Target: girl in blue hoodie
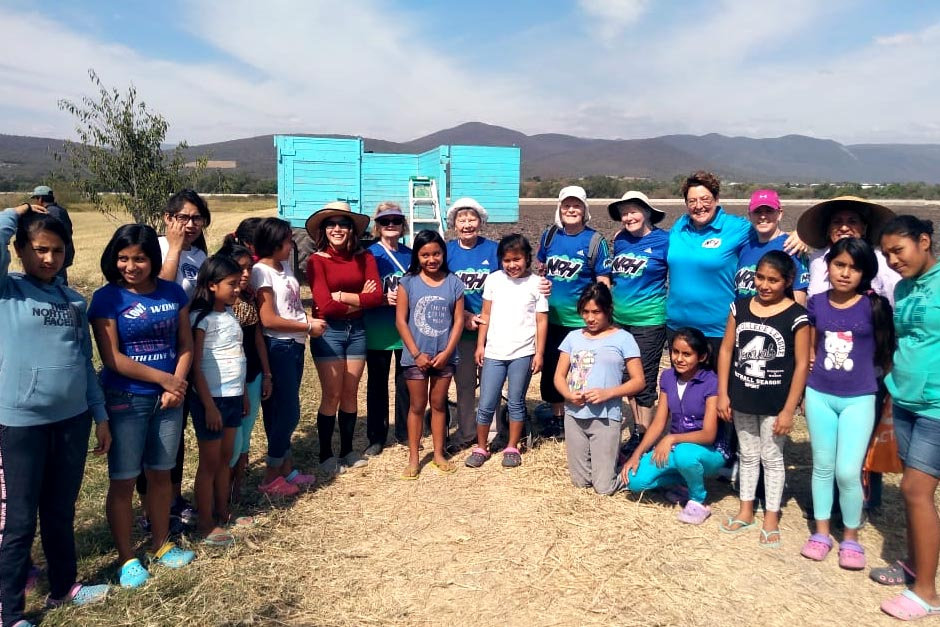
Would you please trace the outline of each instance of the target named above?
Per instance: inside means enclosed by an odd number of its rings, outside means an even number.
[[[30,625],[23,617],[27,576],[38,514],[41,524],[41,537],[47,564],[50,591],[47,607],[67,603],[84,604],[105,598],[108,585],[87,586],[76,581],[77,568],[73,526],[76,501],[83,478],[91,421],[96,422],[97,456],[108,452],[111,440],[107,413],[91,360],[91,345],[84,299],[58,277],[71,239],[64,225],[41,208],[26,204],[0,212],[0,315],[5,331],[0,337],[0,492],[6,502],[0,506],[0,624],[5,627]],[[22,264],[24,273],[8,273],[11,257],[7,246],[15,233],[14,248]]]

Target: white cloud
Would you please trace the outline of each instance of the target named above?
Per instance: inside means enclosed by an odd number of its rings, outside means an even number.
[[[646,10],[649,3],[648,0],[578,0],[579,7],[595,24],[601,38],[607,41],[611,40],[618,36],[641,17]]]

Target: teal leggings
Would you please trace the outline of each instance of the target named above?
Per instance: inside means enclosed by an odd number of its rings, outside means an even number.
[[[247,415],[243,417],[241,427],[237,430],[233,448],[233,455],[230,463],[230,467],[234,467],[242,454],[248,454],[250,447],[250,439],[259,411],[261,401],[262,383],[262,375],[260,372],[253,381],[246,382],[246,390],[249,400],[249,411]]]
[[[807,387],[805,393],[805,406],[813,459],[812,488],[814,519],[819,520],[830,519],[833,500],[833,479],[837,483],[844,527],[856,529],[861,525],[863,498],[861,471],[871,436],[875,418],[875,395],[840,397],[823,393]]]
[[[652,451],[648,451],[641,457],[637,470],[629,479],[628,490],[635,492],[684,484],[688,487],[690,499],[703,504],[707,496],[704,479],[716,475],[725,462],[725,458],[713,447],[692,443],[678,443],[670,454],[664,467],[660,468],[652,459]]]

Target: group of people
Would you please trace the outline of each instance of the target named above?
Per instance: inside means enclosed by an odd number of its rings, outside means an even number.
[[[785,481],[784,444],[802,402],[810,434],[814,531],[800,550],[804,557],[822,561],[835,545],[829,524],[836,493],[845,529],[837,553],[843,569],[865,569],[865,552],[858,539],[863,507],[862,466],[881,407],[890,394],[908,524],[908,554],[890,566],[871,570],[872,580],[910,587],[881,606],[902,620],[940,613],[935,585],[940,527],[933,499],[940,473],[940,286],[930,223],[851,196],[819,203],[800,216],[796,235],[781,232],[781,201],[772,189],[753,193],[746,219],[726,213],[720,206],[718,178],[701,170],[689,176],[681,189],[688,209],[667,232],[655,226],[667,215],[640,192],[629,192],[606,209],[622,227],[610,242],[591,227],[588,195],[577,185],[561,189],[553,223],[540,235],[537,250],[519,233],[493,241],[481,235],[489,215],[472,197],[454,200],[445,217],[456,238],[446,243],[437,231],[420,231],[406,247],[407,220],[397,203],[381,202],[371,220],[374,244],[363,246],[371,219],[336,201],[311,215],[304,226],[317,247],[305,265],[313,303],[305,310],[291,260],[294,249],[290,224],[277,218],[246,218],[211,256],[203,232],[212,219],[207,203],[190,189],[172,196],[164,212],[165,235],[138,223],[118,227],[100,258],[105,282],[88,305],[59,275],[71,244],[70,228],[40,205],[29,203],[0,212],[0,303],[9,332],[0,336],[0,483],[6,502],[0,522],[0,624],[21,627],[38,514],[49,582],[48,606],[101,600],[109,586],[78,583],[72,522],[92,423],[97,443],[93,453],[108,456],[107,516],[117,550],[121,586],[139,588],[158,566],[184,568],[196,555],[170,540],[180,521],[193,522],[196,535],[209,546],[231,547],[233,526],[253,524],[231,512],[245,485],[251,434],[260,412],[267,441],[265,469],[257,489],[269,496],[289,497],[317,483],[314,473],[293,466],[290,443],[301,416],[300,392],[307,338],[321,388],[316,420],[321,475],[333,476],[365,465],[388,445],[394,406],[394,438],[409,449],[402,480],[419,479],[426,410],[430,408],[431,466],[444,474],[456,472],[455,455],[468,448],[464,466],[479,469],[498,450],[505,468],[521,466],[528,383],[541,371],[541,395],[552,411],[542,435],[564,437],[571,481],[604,494],[658,490],[680,505],[679,521],[701,525],[710,515],[706,480],[737,461],[741,508],[718,524],[720,531],[736,535],[757,527],[755,500],[763,468],[764,510],[758,542],[767,549],[781,547],[780,511]],[[188,415],[199,450],[193,508],[182,496],[183,436]],[[141,523],[152,535],[146,559],[137,558],[132,540],[135,487],[145,508]],[[368,369],[366,449],[354,448],[360,379]],[[454,379],[457,397],[454,433],[448,437],[448,391]],[[504,385],[508,420],[489,444]],[[9,273],[11,238],[24,273]],[[92,365],[92,334],[103,364],[100,380]],[[624,443],[625,400],[635,419]],[[671,366],[659,372],[664,348]],[[820,251],[807,262],[807,243]]]

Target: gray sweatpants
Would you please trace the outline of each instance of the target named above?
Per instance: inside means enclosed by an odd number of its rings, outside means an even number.
[[[458,345],[459,362],[456,367],[454,378],[457,399],[456,414],[456,430],[452,437],[452,441],[460,446],[476,441],[476,389],[478,378],[478,369],[475,361],[476,339],[475,334],[471,339],[461,338]]]
[[[597,493],[609,495],[623,487],[616,469],[621,437],[621,422],[608,419],[577,419],[567,412],[565,418],[565,438],[567,458],[572,483],[578,487],[593,487]]]
[[[785,481],[785,468],[783,452],[786,436],[775,436],[772,431],[776,416],[757,415],[733,411],[733,419],[739,443],[739,464],[740,500],[752,502],[755,498],[761,463],[764,469],[765,504],[768,511],[779,512]]]

